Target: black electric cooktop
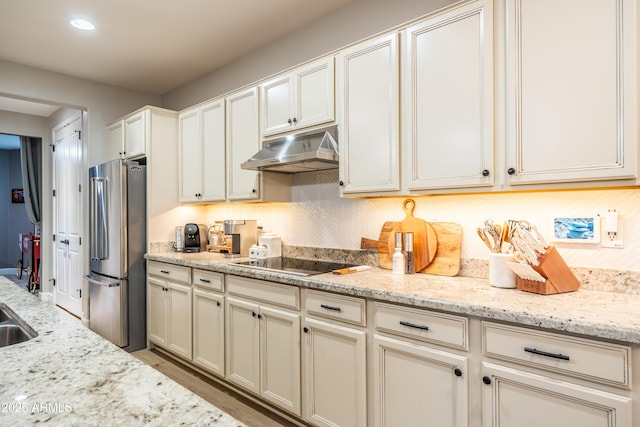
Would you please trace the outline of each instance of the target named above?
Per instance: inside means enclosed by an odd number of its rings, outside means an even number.
[[[277,258],[259,259],[253,259],[243,262],[234,262],[233,265],[243,266],[270,271],[281,272],[302,276],[308,276],[316,274],[327,273],[337,269],[352,267],[352,264],[303,259],[282,257]]]

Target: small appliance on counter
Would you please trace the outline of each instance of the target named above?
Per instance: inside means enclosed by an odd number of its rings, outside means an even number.
[[[263,233],[258,239],[258,245],[252,245],[249,252],[249,257],[253,259],[263,259],[281,257],[282,255],[282,242],[281,237],[273,233]]]
[[[249,251],[252,245],[256,244],[257,236],[257,220],[224,220],[224,235],[226,248],[220,250],[221,253],[225,253],[230,257],[236,256],[241,257],[245,257],[249,256]]]
[[[184,227],[184,243],[183,241],[184,248],[184,252],[189,253],[193,253],[207,250],[206,249],[207,241],[207,237],[208,227],[203,224],[188,223]]]
[[[224,228],[223,221],[215,221],[214,224],[209,227],[208,232],[208,243],[206,247],[207,251],[220,253],[227,249],[226,242],[224,234]]]

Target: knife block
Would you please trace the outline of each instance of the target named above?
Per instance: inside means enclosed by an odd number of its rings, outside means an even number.
[[[544,282],[529,280],[516,277],[516,284],[518,289],[523,291],[546,295],[575,291],[580,287],[580,283],[565,262],[554,246],[548,248],[546,253],[538,258],[539,266],[530,266],[548,280]]]

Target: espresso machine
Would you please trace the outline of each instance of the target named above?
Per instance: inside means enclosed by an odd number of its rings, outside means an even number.
[[[207,237],[208,227],[203,224],[188,223],[184,227],[184,241],[183,243],[184,247],[183,251],[189,253],[204,251],[206,250],[207,241]]]
[[[240,257],[249,257],[249,248],[257,242],[257,220],[224,220],[223,223],[224,227],[225,249],[221,249],[221,251],[231,257],[235,256]]]

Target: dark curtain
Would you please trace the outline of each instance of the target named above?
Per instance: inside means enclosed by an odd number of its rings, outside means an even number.
[[[42,162],[41,147],[42,139],[22,136],[20,139],[20,143],[22,178],[26,211],[30,221],[35,225],[40,223],[41,219],[41,171]]]

